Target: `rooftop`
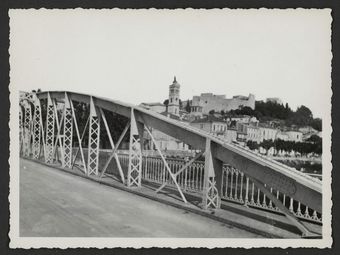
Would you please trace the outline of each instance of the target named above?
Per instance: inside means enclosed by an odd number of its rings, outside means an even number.
[[[223,120],[212,115],[209,115],[203,118],[193,120],[191,123],[205,123],[210,122],[208,123],[216,122],[225,123],[225,121],[223,121]]]

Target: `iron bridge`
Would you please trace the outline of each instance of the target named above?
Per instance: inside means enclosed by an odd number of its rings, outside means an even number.
[[[315,235],[300,221],[306,220],[322,223],[322,188],[321,181],[298,171],[285,165],[235,144],[229,143],[219,138],[180,121],[171,119],[141,107],[110,99],[78,93],[63,91],[48,91],[39,93],[21,93],[20,100],[19,124],[20,128],[20,156],[42,161],[48,164],[53,164],[60,161],[63,168],[73,169],[80,153],[79,161],[81,170],[88,176],[94,175],[101,177],[111,171],[109,165],[114,160],[120,180],[129,188],[137,188],[142,186],[142,178],[159,184],[158,192],[168,185],[177,189],[184,203],[188,203],[184,191],[191,190],[198,191],[202,199],[202,207],[206,209],[219,210],[222,198],[250,206],[282,213],[301,231],[302,236],[310,237]],[[152,129],[156,129],[167,135],[177,139],[199,151],[194,157],[186,160],[170,160],[165,157],[158,146],[152,133]],[[103,110],[127,117],[129,121],[115,145],[112,139],[110,129]],[[74,106],[74,102],[80,102],[90,105],[90,112],[84,130],[80,131]],[[100,125],[104,125],[112,149],[106,152],[105,164],[100,164]],[[143,141],[145,132],[150,137],[158,153],[158,158],[143,155]],[[118,149],[128,131],[130,129],[129,146],[127,153],[120,153]],[[88,148],[82,146],[85,132],[88,132]],[[46,112],[43,113],[42,100],[47,100]],[[58,109],[62,111],[62,116],[58,118]],[[197,161],[204,155],[204,162]],[[43,114],[46,114],[46,120],[43,124]]]

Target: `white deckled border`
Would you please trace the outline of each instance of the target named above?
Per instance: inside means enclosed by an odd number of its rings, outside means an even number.
[[[10,156],[9,160],[10,168],[10,192],[9,196],[10,208],[10,248],[39,248],[43,247],[52,248],[74,248],[81,247],[88,248],[93,247],[102,248],[125,247],[144,248],[153,247],[169,247],[173,248],[184,247],[205,247],[209,248],[222,247],[240,247],[244,248],[263,247],[279,247],[283,248],[294,247],[311,247],[322,248],[331,247],[332,243],[331,214],[332,205],[331,176],[332,165],[331,161],[332,157],[331,152],[331,135],[332,131],[331,122],[331,99],[332,95],[331,84],[331,65],[329,71],[329,83],[324,88],[327,92],[327,104],[322,105],[323,113],[322,117],[323,127],[323,153],[322,157],[323,169],[323,178],[322,182],[323,190],[323,239],[236,239],[206,238],[82,238],[22,237],[19,236],[19,147],[19,125],[18,121],[19,111],[19,89],[10,84],[10,119],[9,123],[10,133]],[[225,12],[227,14],[238,12],[245,14],[257,12],[267,12],[271,14],[288,11],[315,12],[324,12],[325,17],[329,22],[329,31],[331,28],[331,9],[316,10],[318,9],[296,9],[284,10],[254,9],[244,10],[240,9],[234,10],[226,9],[198,10],[190,9],[162,10],[151,9],[127,10],[114,9],[110,10],[86,10],[78,8],[77,9],[61,10],[48,10],[44,9],[36,10],[32,9],[24,10],[10,10],[9,15],[11,19],[15,17],[16,12],[24,12],[28,13],[43,12],[47,14],[51,12],[70,12],[78,14],[84,12],[93,12],[99,15],[118,15],[124,12],[135,12],[142,13],[146,15],[150,12],[171,12],[177,15],[193,15],[198,12],[203,13]],[[332,56],[331,47],[331,38],[329,38],[330,56]],[[14,60],[12,55],[10,58],[11,67]],[[10,40],[14,40],[14,35],[10,33]],[[9,51],[11,55],[11,46]]]

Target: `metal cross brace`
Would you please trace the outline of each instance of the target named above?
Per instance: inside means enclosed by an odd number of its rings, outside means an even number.
[[[125,127],[116,144],[113,148],[113,149],[110,156],[105,165],[101,173],[100,178],[102,178],[106,171],[108,166],[112,159],[115,155],[117,150],[125,135],[130,126],[130,120]],[[125,179],[124,182],[122,183],[125,183]],[[119,162],[119,159],[118,160]]]
[[[177,182],[175,174],[172,173],[170,168],[167,163],[163,155],[152,134],[147,126],[145,126],[146,131],[147,131],[151,138],[154,145],[155,145],[156,149],[158,152],[165,166],[165,167],[169,173],[177,188],[184,202],[187,203],[187,201],[180,187]]]
[[[175,173],[174,174],[175,178],[176,177],[189,167],[189,166],[201,156],[205,153],[204,152],[200,152],[183,166],[180,169],[180,170]],[[163,189],[167,184],[165,181],[156,191],[156,193],[157,193]]]
[[[103,119],[103,120],[109,139],[112,150],[112,155],[113,153],[117,164],[117,165],[121,178],[123,184],[125,184],[125,180],[123,171],[121,167],[119,159],[117,153],[115,152],[115,148],[114,144],[109,127],[107,123],[107,121],[103,110],[101,109],[103,108],[98,108],[100,109],[100,113]],[[105,165],[106,166],[105,171],[107,167],[107,166]],[[102,178],[102,175],[101,176]]]
[[[73,102],[70,98],[70,104],[72,112],[73,121],[74,121],[76,132],[78,141],[80,150],[83,163],[84,169],[84,173],[88,172],[87,171],[86,164],[84,157],[83,149],[81,143],[81,138],[80,138],[78,126],[75,114],[73,103]],[[66,94],[67,96],[67,93]]]
[[[77,157],[80,150],[80,147],[81,145],[86,132],[86,131],[89,121],[90,118],[88,117],[84,128],[82,134],[81,138],[80,139],[80,143],[79,141],[80,146],[78,147],[76,152],[74,158],[71,168],[73,168],[75,164],[76,160]]]

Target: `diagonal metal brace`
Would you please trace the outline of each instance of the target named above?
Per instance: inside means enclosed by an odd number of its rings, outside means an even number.
[[[110,156],[105,165],[101,173],[100,178],[102,178],[106,171],[108,166],[110,163],[112,159],[116,154],[116,152],[119,146],[128,130],[130,126],[130,121],[129,121],[123,131],[112,151]],[[125,180],[124,181],[125,183]]]
[[[191,164],[204,154],[204,152],[200,152],[183,166],[181,168],[178,172],[174,173],[175,178],[176,177],[189,167]],[[156,191],[156,193],[157,193],[163,189],[165,186],[166,188],[167,183],[166,182],[162,184]]]
[[[187,201],[180,187],[177,182],[175,174],[172,173],[170,168],[167,163],[163,155],[152,134],[147,126],[145,126],[146,131],[147,131],[151,138],[154,145],[155,145],[156,149],[158,152],[165,166],[165,167],[169,173],[179,192],[184,202],[187,203]]]

